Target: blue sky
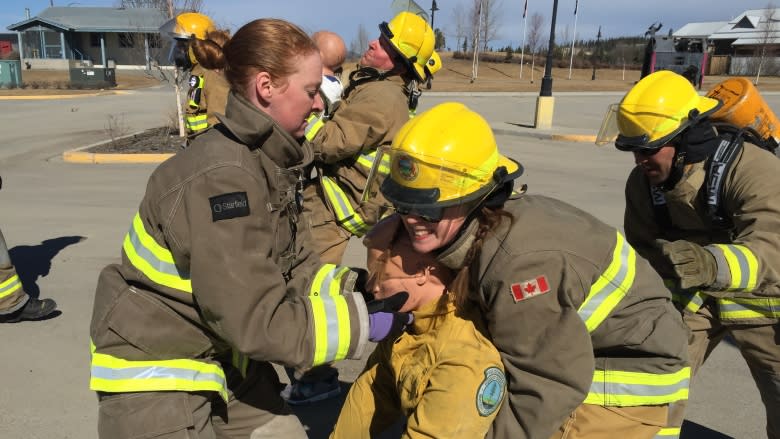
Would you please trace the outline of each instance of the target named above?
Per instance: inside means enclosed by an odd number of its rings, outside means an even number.
[[[600,24],[603,37],[642,35],[650,24],[661,21],[664,27],[658,32],[665,35],[670,28],[676,30],[688,22],[711,21],[727,21],[747,9],[761,9],[770,4],[772,0],[723,0],[693,1],[665,0],[644,1],[630,0],[578,0],[577,39],[594,39]],[[212,16],[218,24],[234,30],[254,18],[267,17],[283,18],[298,24],[308,31],[327,29],[339,32],[348,44],[354,39],[361,23],[371,37],[378,34],[377,24],[392,17],[391,0],[204,0],[203,11]],[[0,24],[2,28],[24,19],[24,7],[29,8],[33,16],[51,5],[76,7],[87,6],[116,6],[117,0],[82,0],[74,2],[62,0],[0,0]],[[522,41],[524,0],[500,0],[499,39],[490,45],[496,47],[512,44],[517,47]],[[439,10],[435,13],[434,25],[443,30],[450,46],[455,46],[453,10],[458,3],[466,4],[471,0],[436,0]],[[559,0],[557,21],[558,39],[566,27],[573,33],[575,0]],[[545,17],[545,35],[549,30],[553,0],[528,0],[528,17],[537,12]],[[431,0],[416,0],[425,9],[431,8]],[[773,5],[780,7],[780,0],[776,0]]]

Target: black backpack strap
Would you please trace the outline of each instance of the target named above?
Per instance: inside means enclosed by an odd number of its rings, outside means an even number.
[[[666,201],[664,192],[660,187],[649,185],[650,197],[656,221],[662,229],[668,230],[674,227],[673,226]]]
[[[730,216],[722,206],[723,186],[726,176],[734,161],[743,147],[743,140],[740,132],[736,132],[729,138],[723,136],[715,152],[708,160],[705,181],[705,199],[708,210],[708,215],[713,224],[719,228],[730,229],[733,225]]]

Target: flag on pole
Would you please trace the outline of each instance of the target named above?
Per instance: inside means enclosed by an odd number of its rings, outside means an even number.
[[[525,3],[523,15],[523,16],[521,17],[526,18],[528,9],[528,0],[526,0]]]
[[[575,17],[577,15],[578,7],[578,0],[575,0],[575,6],[574,13]]]

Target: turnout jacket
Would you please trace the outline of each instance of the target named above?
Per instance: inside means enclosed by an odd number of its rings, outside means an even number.
[[[693,164],[674,188],[666,192],[652,188],[640,167],[633,168],[625,188],[626,206],[624,222],[627,239],[666,279],[674,277],[660,250],[654,246],[655,240],[686,240],[700,245],[713,254],[717,263],[716,283],[696,290],[675,291],[675,301],[686,312],[696,312],[708,297],[715,297],[718,304],[718,316],[723,322],[750,324],[775,323],[780,317],[780,191],[780,161],[769,152],[745,141],[743,146],[729,168],[725,169],[719,204],[730,224],[725,227],[716,224],[708,213],[707,199],[708,161]],[[670,224],[665,226],[654,204],[665,204]]]
[[[551,198],[527,195],[508,200],[503,207],[514,219],[503,218],[499,225],[486,235],[480,254],[472,267],[473,299],[482,311],[491,340],[501,354],[508,381],[508,397],[486,438],[548,438],[580,403],[608,406],[660,405],[687,399],[690,369],[687,365],[687,331],[661,279],[644,259],[637,256],[620,232],[575,207]],[[458,247],[469,248],[476,228],[473,222],[445,254],[458,254]]]
[[[190,147],[160,165],[150,177],[145,195],[122,246],[122,262],[104,267],[98,282],[90,331],[92,343],[92,390],[107,392],[154,391],[215,391],[226,397],[222,364],[229,361],[243,369],[247,360],[272,361],[291,366],[306,367],[359,356],[367,339],[368,317],[361,294],[350,292],[356,276],[349,268],[322,264],[307,246],[306,228],[299,224],[302,169],[311,161],[311,153],[244,98],[231,93],[222,123],[196,139]]]
[[[218,122],[217,114],[224,114],[230,87],[222,72],[203,68],[200,64],[196,64],[191,71],[185,119],[185,124],[190,134],[198,133]]]
[[[474,321],[481,321],[479,315],[472,319],[459,315],[446,293],[439,301],[435,301],[414,312],[414,322],[396,339],[387,339],[380,343],[369,358],[365,369],[352,385],[331,437],[346,439],[376,437],[392,425],[402,416],[407,419],[403,438],[456,438],[471,439],[484,437],[506,395],[506,380],[498,351],[480,331]]]
[[[319,181],[312,181],[322,187],[320,196],[314,184],[307,186],[305,193],[306,202],[316,202],[316,198],[323,197],[317,207],[313,207],[312,224],[321,224],[335,219],[346,230],[355,236],[361,236],[378,221],[384,212],[383,207],[386,203],[376,187],[372,189],[372,200],[365,203],[360,202],[366,188],[367,178],[376,157],[378,147],[390,145],[394,136],[409,119],[408,97],[403,79],[399,76],[390,76],[383,79],[369,76],[362,70],[355,72],[345,90],[345,94],[328,121],[317,121],[308,129],[307,136],[311,143]],[[385,176],[390,170],[386,164],[380,170]]]

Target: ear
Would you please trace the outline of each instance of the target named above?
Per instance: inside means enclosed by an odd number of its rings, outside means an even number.
[[[255,80],[255,91],[258,97],[261,101],[268,102],[272,99],[272,83],[270,73],[263,71],[256,73]]]

